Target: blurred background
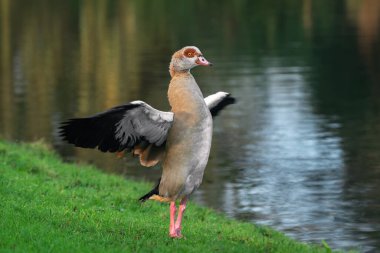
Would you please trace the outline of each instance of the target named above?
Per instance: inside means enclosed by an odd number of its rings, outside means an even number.
[[[380,249],[380,0],[289,0],[181,1],[115,0],[106,1],[76,0],[35,0],[31,1],[11,0],[0,0],[0,138],[15,141],[33,141],[42,139],[49,143],[68,161],[91,163],[106,171],[141,180],[156,181],[160,174],[160,168],[149,169],[140,167],[135,159],[116,159],[115,154],[103,154],[98,151],[74,148],[60,141],[57,128],[67,118],[86,116],[132,100],[141,99],[161,110],[169,110],[166,93],[169,80],[168,65],[173,52],[187,45],[197,45],[208,60],[214,63],[213,68],[197,68],[192,71],[205,96],[220,90],[232,93],[239,102],[227,108],[215,120],[213,145],[203,184],[193,198],[198,203],[221,211],[234,218],[270,226],[302,241],[320,243],[323,239],[333,248],[347,249],[356,248],[363,252],[373,252]]]

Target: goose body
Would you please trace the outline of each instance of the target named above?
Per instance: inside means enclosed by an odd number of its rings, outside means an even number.
[[[202,94],[195,80],[190,72],[174,75],[169,85],[168,98],[174,114],[174,119],[173,124],[168,134],[166,152],[166,156],[163,165],[163,172],[159,188],[159,195],[173,200],[190,194],[199,187],[202,181],[204,170],[208,160],[211,145],[212,133],[212,117],[210,111],[205,102]]]
[[[134,101],[124,105],[117,106],[105,112],[84,118],[75,118],[63,123],[60,132],[63,139],[79,147],[90,148],[97,148],[104,152],[118,152],[127,151],[139,156],[141,165],[149,167],[161,162],[162,166],[162,176],[155,188],[139,199],[143,201],[150,199],[170,202],[170,220],[169,235],[174,238],[182,237],[181,230],[181,221],[188,197],[200,186],[209,156],[212,138],[213,117],[228,104],[234,103],[235,99],[225,92],[218,92],[205,98],[190,71],[194,66],[208,66],[212,65],[203,56],[198,48],[193,46],[189,46],[181,49],[173,54],[169,68],[170,74],[172,78],[169,85],[168,96],[171,112],[159,111],[142,101]],[[177,219],[175,221],[176,207],[175,200],[181,199]]]

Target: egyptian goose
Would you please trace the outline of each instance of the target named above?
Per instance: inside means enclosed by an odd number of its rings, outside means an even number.
[[[170,219],[169,236],[175,238],[181,238],[181,222],[188,198],[201,184],[204,172],[209,156],[212,137],[212,128],[213,122],[212,117],[227,105],[234,103],[235,99],[225,92],[218,92],[205,98],[190,71],[194,66],[211,66],[212,64],[205,59],[199,49],[194,46],[187,46],[174,53],[170,63],[169,70],[171,78],[168,91],[168,97],[172,112],[164,112],[155,109],[143,101],[135,101],[115,107],[107,111],[85,118],[75,118],[63,123],[60,128],[62,138],[78,147],[89,148],[97,148],[103,152],[116,152],[127,151],[139,156],[141,165],[149,167],[162,162],[162,175],[156,187],[147,194],[140,198],[140,202],[149,199],[160,201],[170,202]],[[181,199],[177,219],[175,221],[177,199]]]

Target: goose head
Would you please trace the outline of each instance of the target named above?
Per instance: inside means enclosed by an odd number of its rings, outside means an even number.
[[[170,64],[169,68],[171,76],[174,76],[175,73],[180,73],[187,72],[191,69],[197,66],[212,66],[212,64],[205,59],[201,52],[197,47],[193,46],[186,46],[173,54]]]

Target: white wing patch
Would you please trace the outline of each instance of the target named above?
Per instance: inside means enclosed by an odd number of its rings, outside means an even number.
[[[230,94],[225,92],[223,92],[221,91],[214,94],[208,96],[204,99],[206,104],[209,108],[211,108],[215,106],[222,100]]]

